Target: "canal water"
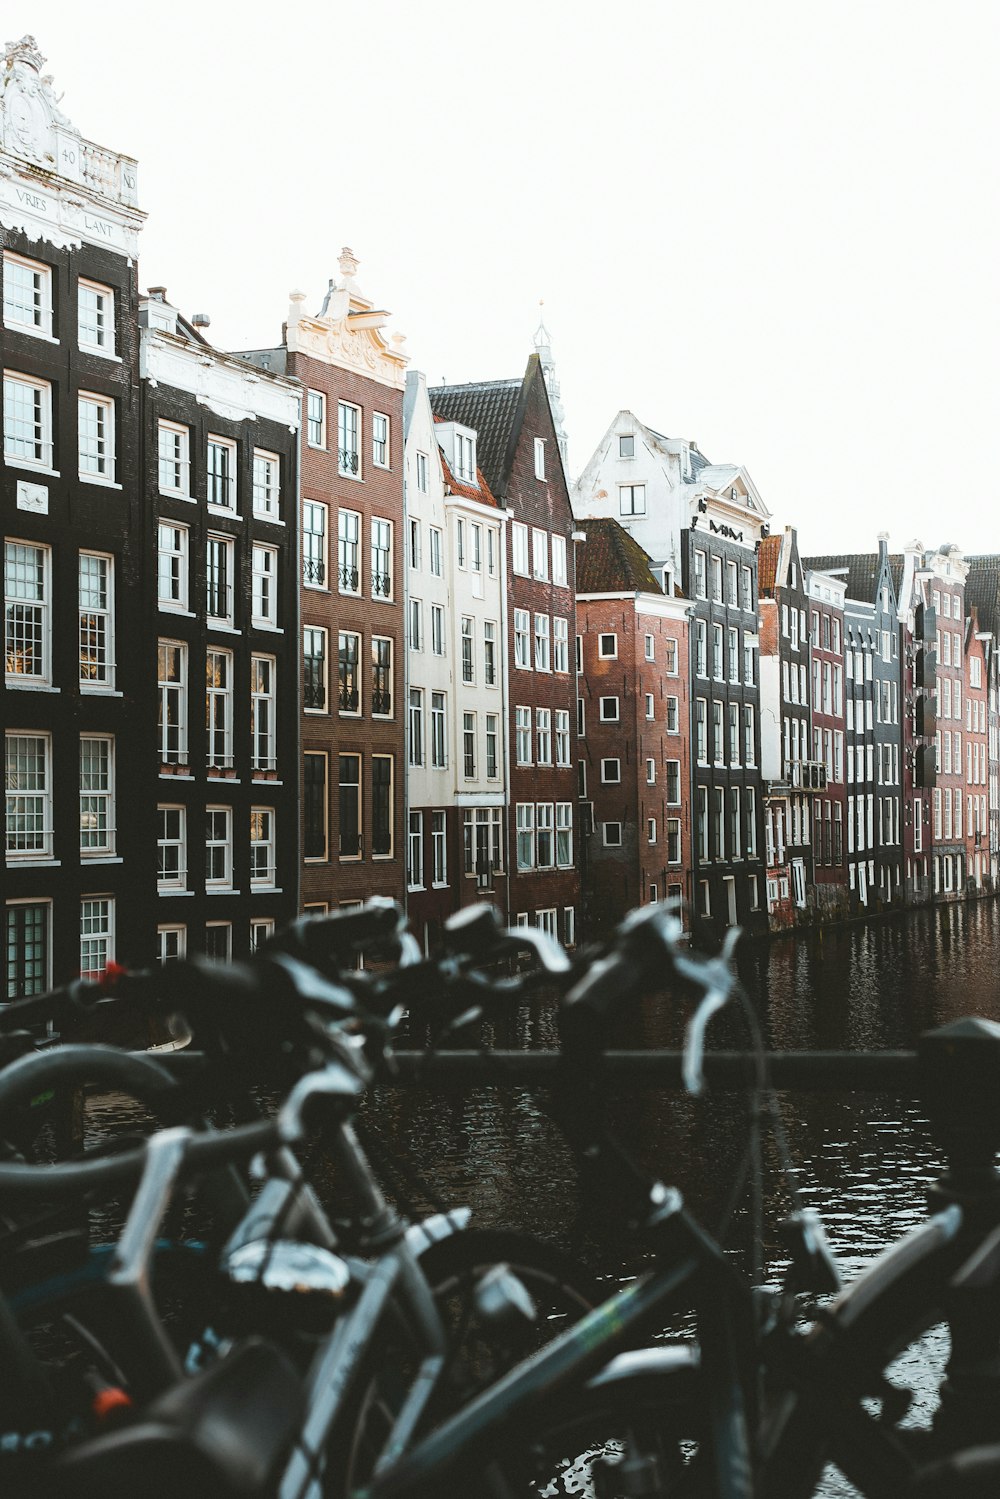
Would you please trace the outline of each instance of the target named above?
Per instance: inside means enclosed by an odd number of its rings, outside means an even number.
[[[988,899],[749,947],[739,955],[740,972],[772,1049],[860,1050],[910,1047],[922,1031],[969,1014],[1000,1020],[1000,904]],[[546,1109],[545,1096],[519,1089],[478,1088],[442,1099],[418,1091],[387,1090],[371,1103],[365,1123],[390,1151],[402,1150],[437,1198],[471,1204],[478,1224],[526,1228],[549,1237],[588,1263],[612,1287],[638,1274],[646,1261],[642,1246],[625,1234],[618,1217],[593,1197],[583,1200],[572,1156]],[[845,1283],[888,1244],[926,1217],[926,1191],[943,1164],[917,1102],[884,1095],[856,1093],[781,1094],[781,1108],[799,1196],[820,1212]],[[729,1093],[696,1101],[653,1088],[627,1088],[616,1094],[610,1105],[618,1137],[640,1163],[682,1191],[690,1207],[714,1229],[728,1200],[743,1156],[747,1121],[746,1101]],[[924,1421],[932,1411],[947,1352],[946,1331],[937,1328],[905,1355],[893,1376],[916,1392],[910,1419]],[[768,1284],[777,1284],[785,1261],[775,1228],[792,1204],[788,1184],[772,1141],[765,1148],[763,1191],[763,1253]],[[686,1010],[673,999],[651,999],[622,1030],[622,1046],[676,1046],[682,1037]],[[555,1041],[553,1009],[540,1002],[524,1008],[510,1030],[497,1030],[495,1044],[545,1047]],[[726,1048],[746,1045],[746,1028],[737,1011],[713,1020],[708,1044]],[[751,1223],[744,1203],[734,1216],[728,1241],[745,1262]],[[842,1499],[856,1491],[830,1471],[821,1492]]]

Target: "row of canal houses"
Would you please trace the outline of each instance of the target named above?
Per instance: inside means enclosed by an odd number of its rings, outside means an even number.
[[[139,291],[137,163],[86,140],[61,111],[33,40],[7,46],[0,82],[3,424],[5,847],[6,995],[31,992],[115,960],[138,964],[194,953],[239,957],[298,912],[343,909],[377,893],[401,900],[428,949],[452,911],[488,898],[512,924],[541,926],[568,943],[600,933],[633,905],[679,898],[693,923],[761,930],[996,888],[998,869],[997,558],[965,557],[955,548],[801,559],[793,530],[772,534],[767,507],[743,467],[710,464],[693,441],[670,439],[621,411],[575,485],[569,485],[560,395],[544,326],[521,377],[429,388],[345,251],[315,314],[295,291],[273,345],[232,354],[212,346],[206,314],[181,315],[162,286]]]

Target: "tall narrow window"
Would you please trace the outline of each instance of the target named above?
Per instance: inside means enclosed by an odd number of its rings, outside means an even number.
[[[431,618],[431,646],[433,654],[440,656],[445,655],[445,618],[443,605],[431,604],[430,608]]]
[[[80,392],[78,396],[78,449],[79,471],[81,478],[108,483],[115,481],[115,410],[113,398]]]
[[[274,810],[270,808],[253,807],[250,816],[250,888],[274,888],[276,881],[276,835]]]
[[[552,583],[559,586],[566,586],[568,581],[567,564],[567,540],[565,536],[554,532],[551,536],[551,555]]]
[[[90,688],[110,688],[114,687],[115,665],[113,601],[113,559],[108,555],[81,551],[79,558],[79,668],[81,685]]]
[[[535,665],[535,670],[546,672],[550,670],[550,625],[549,616],[545,614],[534,614]]]
[[[371,597],[376,598],[389,599],[392,595],[392,526],[388,520],[373,519],[371,523]]]
[[[360,408],[349,403],[338,402],[338,471],[341,476],[360,477],[361,468],[359,442],[360,420]]]
[[[354,633],[341,631],[339,635],[339,708],[342,713],[357,714],[361,712],[360,677],[360,636]]]
[[[435,576],[442,576],[443,570],[443,551],[442,532],[439,528],[429,527],[430,571]]]
[[[277,628],[278,622],[277,593],[278,551],[275,547],[253,544],[252,549],[252,587],[251,592],[252,622],[255,627]]]
[[[516,763],[520,765],[531,765],[532,758],[531,709],[527,706],[516,706],[515,711],[515,726],[516,730],[515,739]]]
[[[341,509],[338,516],[338,584],[341,592],[356,594],[361,592],[360,573],[360,517],[357,513]]]
[[[209,534],[206,545],[206,613],[210,622],[232,626],[233,621],[233,587],[235,544],[234,538]]]
[[[327,587],[327,507],[322,503],[303,499],[302,519],[303,582],[306,587],[323,588]]]
[[[434,691],[431,695],[431,768],[444,769],[447,765],[446,700],[445,692]],[[411,694],[411,714],[413,709],[412,692]],[[411,742],[413,732],[411,723]]]
[[[161,806],[157,810],[158,821],[157,870],[157,888],[161,890],[185,889],[187,884],[186,825],[186,809],[181,806]]]
[[[360,780],[361,760],[360,755],[347,753],[339,755],[339,852],[341,858],[359,858],[362,852],[361,831],[361,784]]]
[[[555,761],[557,766],[567,768],[570,764],[570,717],[569,710],[555,709]]]
[[[514,609],[514,661],[515,667],[525,669],[530,667],[530,616],[528,611],[520,609]]]
[[[538,803],[536,809],[536,848],[537,868],[548,869],[554,867],[555,859],[554,834],[554,805],[550,803]]]
[[[81,902],[80,935],[80,975],[84,978],[99,978],[114,958],[114,932],[115,902],[111,896],[98,897],[85,897]]]
[[[210,436],[207,445],[207,501],[209,505],[232,511],[236,509],[236,442]]]
[[[8,859],[50,858],[52,853],[52,809],[51,740],[47,734],[8,733],[5,737],[6,849]]]
[[[254,448],[252,466],[252,502],[254,514],[262,518],[277,520],[280,514],[280,460],[277,454]]]
[[[111,288],[81,279],[78,283],[78,339],[80,347],[88,351],[110,356],[115,353],[114,294]]]
[[[571,867],[573,863],[573,807],[571,802],[556,803],[556,865],[561,868]]]
[[[408,819],[407,855],[407,884],[410,889],[422,889],[424,877],[423,872],[423,813],[410,811]]]
[[[387,415],[380,413],[374,413],[372,418],[373,424],[373,462],[377,467],[388,468],[390,464],[389,439],[389,419]]]
[[[303,819],[304,857],[307,861],[315,860],[324,861],[328,856],[328,758],[326,752],[305,752],[303,764]]]
[[[210,768],[231,768],[233,764],[233,658],[231,652],[209,648],[206,653],[206,713],[207,763]]]
[[[483,625],[484,633],[484,682],[488,687],[497,685],[496,623],[487,620]]]
[[[327,631],[323,628],[306,626],[303,631],[303,705],[306,712],[328,713],[327,640]]]
[[[516,815],[517,869],[528,870],[535,867],[534,803],[518,803],[516,807]]]
[[[162,521],[158,525],[158,601],[160,609],[186,610],[188,601],[188,550],[189,534],[188,527]]]
[[[6,941],[5,998],[11,1000],[44,992],[51,986],[50,973],[50,927],[51,907],[49,902],[27,902],[17,901],[6,905]]]
[[[110,735],[82,736],[80,740],[80,851],[82,856],[110,855],[114,853],[115,840],[114,789],[114,740]]]
[[[5,637],[5,672],[9,685],[44,684],[50,681],[50,650],[51,628],[50,605],[50,548],[8,539],[4,548]]]
[[[273,657],[253,655],[251,659],[251,765],[254,772],[270,772],[276,768],[276,664]]]
[[[552,763],[551,717],[552,710],[548,708],[536,708],[537,764],[542,765],[548,765]]]
[[[394,832],[393,783],[393,756],[376,754],[372,758],[372,857],[389,857],[393,854]]]
[[[385,717],[391,716],[393,711],[392,686],[392,638],[373,636],[371,642],[372,666],[371,711],[374,716]]]
[[[486,714],[486,779],[497,779],[499,774],[498,746],[499,736],[499,717],[495,714]]]
[[[228,807],[208,807],[206,811],[205,834],[205,877],[206,889],[228,889],[232,887],[233,854],[232,839],[232,809]]]
[[[447,884],[447,860],[446,815],[445,811],[436,811],[431,813],[433,882],[436,887]]]
[[[416,456],[416,483],[418,492],[423,493],[428,493],[428,458],[426,454],[422,452],[418,452]]]
[[[188,427],[164,421],[158,421],[158,486],[161,493],[187,498],[190,496],[190,436]]]
[[[461,642],[462,680],[464,684],[469,685],[474,684],[474,644],[473,631],[474,623],[471,617],[463,616],[461,620]]]
[[[322,449],[326,447],[326,398],[324,393],[311,389],[307,390],[306,412],[306,434],[308,446]]]
[[[187,646],[179,642],[160,640],[158,644],[158,692],[159,696],[158,729],[160,760],[165,763],[187,764]]]
[[[474,779],[476,774],[476,715],[466,711],[463,715],[463,771],[465,779]]]
[[[410,688],[408,702],[409,758],[409,764],[414,767],[424,765],[423,689]]]
[[[553,669],[559,673],[568,673],[569,669],[568,648],[568,621],[565,617],[553,616]]]

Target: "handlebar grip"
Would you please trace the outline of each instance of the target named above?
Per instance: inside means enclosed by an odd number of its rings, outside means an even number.
[[[565,994],[560,1007],[560,1034],[566,1050],[576,1045],[593,1047],[599,1043],[611,1013],[630,1001],[640,999],[650,990],[661,987],[673,977],[675,944],[681,929],[676,917],[664,907],[646,907],[632,912],[618,928],[616,944],[609,953],[593,962],[586,974]]]
[[[121,1090],[141,1100],[154,1104],[166,1094],[178,1091],[178,1085],[168,1070],[150,1057],[95,1044],[66,1044],[58,1047],[24,1056],[0,1071],[0,1117],[26,1106],[44,1089],[93,1083]]]

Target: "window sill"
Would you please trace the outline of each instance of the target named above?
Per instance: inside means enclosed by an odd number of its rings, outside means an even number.
[[[81,695],[89,695],[105,697],[121,698],[124,696],[123,692],[112,687],[106,686],[100,684],[80,683],[79,690]],[[52,689],[57,691],[60,689]]]
[[[264,893],[272,895],[278,895],[283,894],[283,888],[273,885],[251,885],[251,894],[259,894]],[[231,892],[237,894],[240,892]]]
[[[241,780],[233,774],[228,775],[217,769],[209,768],[206,772],[206,779],[216,784],[220,784],[236,786],[241,785]]]
[[[58,694],[62,692],[60,688],[46,683],[25,681],[18,676],[5,676],[5,684],[8,690],[13,690],[47,694]]]
[[[388,862],[394,860],[394,854],[391,852],[388,853],[378,854],[372,854],[372,862]]]
[[[161,768],[159,775],[159,779],[171,781],[179,780],[184,781],[192,781],[196,778],[193,773],[186,767],[176,769],[176,771]]]
[[[164,897],[193,897],[195,893],[193,890],[177,888],[158,887],[157,894]]]
[[[423,885],[409,885],[408,883],[407,888],[408,893],[420,893],[425,891],[426,887]]]
[[[207,616],[206,623],[208,630],[218,633],[224,633],[237,636],[242,635],[242,630],[232,625],[221,622]]]
[[[89,855],[81,850],[80,860],[82,865],[90,866],[95,865],[104,865],[121,864],[124,862],[123,857],[114,855],[104,854]]]
[[[329,709],[304,708],[303,711],[304,716],[315,717],[330,717]]]
[[[286,523],[276,516],[273,516],[255,509],[252,513],[254,520],[264,523],[280,527],[285,528]]]
[[[175,617],[188,618],[195,618],[194,611],[169,603],[163,602],[162,600],[158,602],[158,608],[160,612],[166,612],[171,614]]]
[[[230,886],[210,887],[206,886],[205,894],[209,897],[214,896],[240,896],[242,892],[240,890]]]
[[[257,786],[282,787],[285,783],[280,779],[272,779],[261,773],[252,773],[252,784]]]
[[[189,492],[185,492],[178,490],[166,489],[158,488],[158,493],[161,498],[175,499],[192,504],[196,503],[196,498]]]
[[[80,472],[78,475],[79,482],[88,484],[107,489],[121,491],[123,487],[119,482],[96,475]]]
[[[450,888],[450,883],[447,881],[436,881],[432,883],[431,890],[438,890]]]
[[[58,345],[60,340],[36,328],[16,323],[9,322],[5,319],[3,325],[5,331],[12,332],[43,342]]]
[[[359,473],[344,471],[338,468],[337,478],[360,483],[364,482],[363,475]]]
[[[121,356],[100,347],[85,344],[81,342],[78,345],[80,352],[100,358],[110,363],[122,363]]]
[[[329,595],[332,591],[326,586],[304,581],[303,579],[302,587],[304,591],[313,592],[320,592]]]
[[[8,853],[6,857],[6,866],[9,871],[19,868],[62,868],[62,861],[46,856],[33,856],[29,855],[22,857]]]
[[[60,471],[44,465],[36,464],[10,456],[5,451],[4,456],[5,467],[22,470],[28,473],[57,479],[61,477]]]
[[[251,624],[253,629],[279,635],[284,634],[284,628],[275,624],[257,619],[252,619]]]
[[[214,515],[227,517],[237,522],[242,523],[243,518],[234,508],[227,506],[221,506],[209,502],[206,505],[207,512]]]

